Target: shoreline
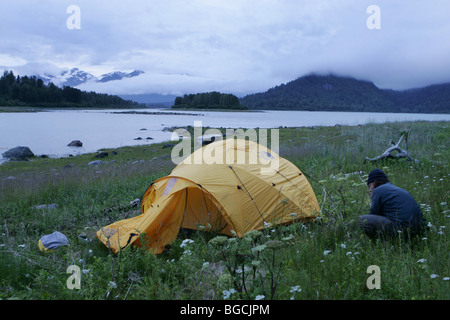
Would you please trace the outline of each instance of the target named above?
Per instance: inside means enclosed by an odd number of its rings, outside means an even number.
[[[94,151],[83,152],[74,154],[53,155],[43,154],[35,154],[35,156],[25,160],[13,160],[4,158],[0,152],[0,168],[3,164],[10,163],[14,163],[29,162],[35,160],[45,159],[50,160],[58,159],[61,160],[74,159],[81,157],[93,156],[106,151],[114,151],[124,149],[130,149],[155,148],[159,147],[163,149],[170,145],[173,147],[174,143],[179,143],[179,141],[165,140],[167,141],[149,142],[146,144],[142,144],[113,147],[102,147]],[[425,120],[417,120],[415,121],[389,121],[381,123],[371,123],[351,125],[345,124],[344,125],[338,124],[331,126],[316,126],[318,125],[290,127],[282,126],[275,128],[255,128],[255,130],[265,129],[267,130],[278,129],[286,130],[287,132],[291,131],[312,130],[310,131],[323,130],[327,130],[343,128],[352,129],[352,128],[365,127],[373,125],[378,126],[383,126],[389,124],[395,124],[399,125],[406,124],[431,123],[439,124],[440,123],[446,123],[450,122],[446,120],[433,121]],[[202,127],[203,134],[210,129],[216,129],[222,132],[231,129],[235,130],[240,129],[247,130],[252,128],[240,128],[212,127]],[[165,130],[169,131],[173,131],[180,128],[183,128],[189,131],[195,128],[189,125],[188,126],[176,127],[166,127]]]
[[[118,112],[112,111],[108,113],[119,114],[130,114],[149,115],[171,115],[198,116],[204,116],[204,114],[186,113],[178,112],[174,112],[150,111],[135,111],[132,110],[128,111],[116,111]]]
[[[345,113],[357,113],[368,114],[372,113],[391,114],[407,114],[430,115],[439,115],[448,116],[450,112],[446,113],[422,112],[400,112],[378,111],[363,111],[341,110],[315,110],[293,109],[249,109],[245,110],[241,109],[196,109],[182,108],[178,109],[166,108],[137,107],[129,108],[120,107],[116,108],[112,107],[97,107],[93,108],[79,107],[33,107],[11,106],[0,106],[0,113],[27,113],[62,111],[78,111],[82,110],[89,111],[110,111],[110,113],[125,114],[137,114],[160,115],[192,115],[203,116],[203,114],[193,114],[187,112],[218,112],[241,113],[253,113],[278,112],[307,112],[328,113],[332,112]],[[167,112],[159,111],[145,111],[148,110],[156,110],[168,110]],[[130,110],[128,111],[119,111],[121,110]]]
[[[141,108],[137,107],[129,108],[120,107],[116,108],[112,107],[100,107],[96,108],[76,107],[43,107],[21,106],[0,106],[0,113],[25,113],[29,112],[33,113],[38,112],[64,111],[71,111],[69,110],[78,111],[82,110],[93,111],[115,110],[144,110],[148,108]]]

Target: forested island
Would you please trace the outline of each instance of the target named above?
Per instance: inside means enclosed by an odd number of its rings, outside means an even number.
[[[219,110],[223,109],[236,110],[246,110],[249,108],[241,104],[238,97],[232,94],[225,94],[218,92],[214,91],[214,92],[191,94],[186,94],[182,97],[176,97],[174,104],[171,108],[178,109],[215,109]]]
[[[28,107],[61,108],[138,108],[146,106],[130,100],[125,100],[117,96],[83,91],[73,87],[65,86],[61,88],[50,82],[46,85],[43,80],[34,76],[15,76],[12,71],[5,71],[3,75],[0,79],[0,106]]]
[[[294,110],[317,111],[379,112],[420,113],[450,113],[450,83],[434,85],[422,88],[399,91],[378,88],[372,82],[334,75],[317,75],[311,74],[275,87],[261,93],[251,94],[244,97],[239,100],[251,109],[262,110]]]

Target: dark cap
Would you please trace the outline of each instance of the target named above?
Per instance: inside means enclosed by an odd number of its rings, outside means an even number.
[[[370,172],[368,177],[367,184],[369,184],[375,181],[386,182],[388,182],[389,181],[386,175],[382,170],[378,169],[375,169]]]

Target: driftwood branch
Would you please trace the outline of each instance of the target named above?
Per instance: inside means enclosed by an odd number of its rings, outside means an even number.
[[[364,161],[372,161],[372,162],[384,159],[393,158],[391,159],[405,158],[416,163],[420,161],[411,157],[408,151],[408,147],[407,142],[410,131],[406,131],[400,138],[396,144],[391,140],[391,144],[392,146],[390,147],[380,155],[374,158],[370,158],[366,157]],[[404,138],[405,142],[405,149],[400,148],[400,144]],[[399,152],[394,154],[393,153],[393,152]]]

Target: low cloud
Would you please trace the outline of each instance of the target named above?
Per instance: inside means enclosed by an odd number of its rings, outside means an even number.
[[[1,19],[0,65],[5,69],[15,67],[27,71],[55,66],[62,69],[78,68],[97,75],[112,71],[136,69],[146,71],[141,76],[116,82],[86,85],[84,89],[117,94],[146,93],[186,93],[216,90],[242,94],[262,91],[312,72],[331,72],[373,81],[377,86],[384,88],[403,89],[450,81],[450,44],[447,40],[450,33],[449,1],[436,0],[431,3],[419,0],[399,1],[378,0],[377,4],[381,10],[381,30],[369,30],[366,25],[368,16],[366,9],[373,1],[347,0],[319,1],[299,0],[273,1],[227,0],[203,0],[188,2],[180,0],[160,1],[97,1],[77,0],[76,5],[80,8],[81,30],[69,30],[66,25],[68,1],[38,1],[17,0],[0,3]]]

